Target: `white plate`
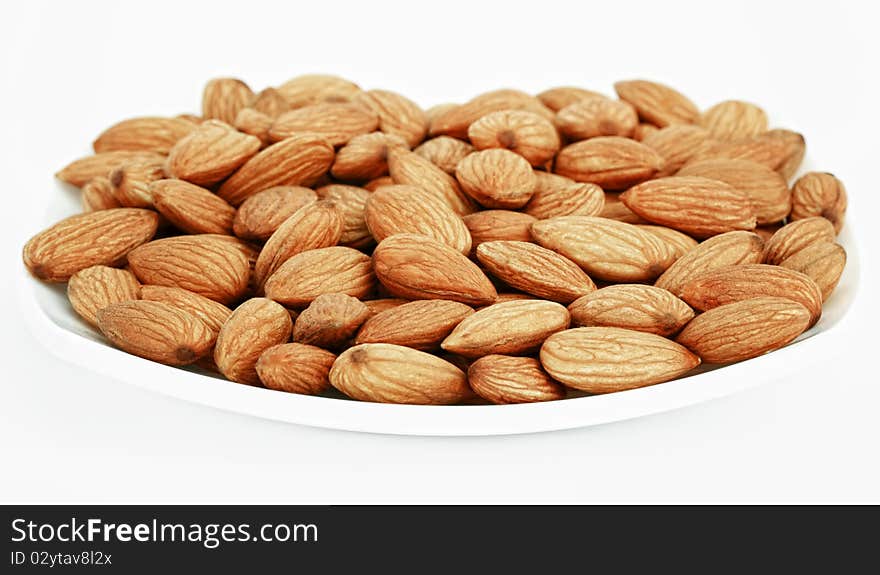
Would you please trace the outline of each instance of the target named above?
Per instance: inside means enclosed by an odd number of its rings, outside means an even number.
[[[51,353],[71,363],[133,385],[185,400],[229,411],[298,424],[355,431],[411,435],[490,435],[524,433],[583,427],[632,418],[674,409],[731,394],[784,376],[789,366],[819,359],[845,342],[834,329],[854,301],[860,267],[855,242],[849,230],[845,229],[838,240],[848,251],[848,263],[838,288],[826,303],[821,320],[794,343],[785,348],[755,359],[715,369],[702,368],[690,376],[674,381],[634,390],[605,395],[573,398],[560,401],[517,405],[431,406],[394,405],[360,402],[334,397],[315,397],[291,394],[237,384],[198,372],[166,366],[136,357],[111,347],[73,312],[66,298],[63,285],[49,285],[35,280],[21,267],[18,282],[23,315],[32,331]],[[31,226],[35,232],[64,217],[80,211],[78,191],[60,184],[45,218]]]

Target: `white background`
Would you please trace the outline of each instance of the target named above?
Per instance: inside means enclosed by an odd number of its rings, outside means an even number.
[[[849,349],[807,369],[795,364],[773,384],[688,409],[590,429],[498,438],[430,438],[378,436],[305,428],[234,415],[165,398],[69,366],[53,358],[23,326],[11,287],[13,273],[2,273],[2,369],[0,377],[0,500],[7,502],[257,502],[317,503],[370,502],[749,502],[880,501],[880,382],[876,372],[878,205],[878,43],[871,3],[679,2],[379,2],[150,2],[138,7],[122,2],[4,2],[0,11],[2,70],[0,149],[3,206],[2,269],[19,271],[21,247],[57,190],[53,171],[86,152],[95,134],[119,119],[138,115],[198,112],[202,84],[213,75],[240,76],[257,89],[309,71],[337,73],[363,85],[400,91],[424,105],[463,99],[503,85],[535,92],[554,85],[573,84],[610,92],[614,80],[645,76],[677,86],[703,107],[730,97],[756,101],[769,112],[773,124],[805,132],[812,163],[843,178],[852,198],[848,223],[856,232],[862,256],[861,295],[838,331]]]

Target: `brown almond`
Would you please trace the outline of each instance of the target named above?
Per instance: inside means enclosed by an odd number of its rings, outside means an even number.
[[[810,313],[804,306],[787,298],[775,297],[760,297],[727,304],[702,313],[689,323],[675,340],[687,347],[709,364],[729,363],[752,358],[782,347],[791,342],[810,325]]]
[[[264,287],[267,297],[288,306],[302,308],[308,305],[319,296],[328,293],[342,293],[361,299],[372,293],[375,287],[375,278],[369,256],[349,247],[335,246],[302,252],[289,259],[274,273],[267,280]]]
[[[460,322],[473,313],[473,309],[459,302],[442,300],[419,300],[400,304],[386,309],[375,314],[364,323],[357,335],[356,344],[369,343],[386,343],[406,346],[422,350],[429,350],[438,348],[440,344]]]
[[[663,226],[648,224],[636,224],[638,228],[653,234],[666,244],[667,248],[673,255],[676,260],[687,253],[698,245],[697,241],[689,236],[676,230]]]
[[[343,145],[358,135],[370,133],[378,127],[379,119],[375,113],[361,106],[350,103],[320,103],[292,110],[283,114],[276,119],[270,128],[269,136],[272,141],[279,141],[304,132],[320,135],[334,146]]]
[[[477,258],[489,272],[514,288],[545,299],[567,304],[584,295],[594,291],[596,286],[586,273],[572,261],[555,252],[532,243],[517,241],[493,241],[480,244],[476,251]]]
[[[610,192],[606,191],[604,194],[603,208],[598,215],[600,217],[636,225],[647,225],[649,222],[629,209],[620,199],[621,192]]]
[[[847,194],[843,183],[831,174],[827,173],[811,172],[804,175],[796,181],[792,189],[792,204],[791,219],[795,221],[809,217],[818,216],[826,218],[834,225],[835,230],[838,234],[843,227],[847,205]]]
[[[260,385],[260,380],[256,370],[256,365],[260,356],[268,349],[276,345],[285,343],[290,339],[291,329],[291,319],[286,309],[277,303],[265,298],[252,298],[243,303],[235,309],[218,334],[214,351],[214,361],[221,373],[231,381],[249,385]]]
[[[76,215],[64,219],[31,238],[24,247],[22,256],[25,266],[38,279],[51,282],[65,282],[76,272],[95,265],[115,266],[124,262],[127,254],[138,246],[150,240],[155,233],[158,225],[158,215],[152,211],[130,208],[116,208]]]
[[[189,365],[209,353],[214,342],[215,334],[202,322],[194,316],[176,308],[160,302],[136,300],[130,300],[106,306],[97,312],[97,325],[113,345],[128,353],[167,365]]]
[[[100,153],[78,159],[70,163],[55,174],[56,178],[79,188],[95,178],[106,177],[114,170],[126,162],[133,161],[154,160],[160,162],[164,161],[163,155],[150,152],[134,151],[115,151]]]
[[[432,162],[413,152],[395,149],[389,151],[388,164],[390,176],[396,184],[411,185],[418,186],[430,194],[443,199],[457,214],[462,215],[476,211],[476,207],[470,197],[461,190],[456,179],[451,176],[436,166]]]
[[[82,188],[81,200],[83,205],[84,211],[97,211],[122,207],[113,192],[113,186],[108,178],[104,177],[96,177],[86,183]]]
[[[721,181],[691,176],[678,176],[655,179],[636,186],[623,193],[620,198],[627,207],[640,216],[652,222],[669,227],[699,238],[703,238],[734,230],[753,230],[756,225],[756,219],[750,198],[747,193]]]
[[[168,159],[168,172],[170,176],[203,186],[210,186],[224,179],[257,154],[261,147],[261,142],[259,138],[237,131],[225,123],[215,120],[208,120],[199,125],[196,129],[180,140],[171,148]]]
[[[782,144],[781,151],[778,157],[778,161],[774,162],[775,165],[770,167],[778,172],[788,181],[793,177],[800,167],[805,155],[806,147],[805,139],[802,134],[785,129],[774,129],[766,132],[756,138],[760,140],[765,140],[778,142]]]
[[[315,202],[318,198],[317,194],[311,189],[298,186],[276,186],[249,196],[239,207],[235,214],[233,222],[233,229],[236,236],[245,240],[254,240],[265,241],[291,216],[298,210],[308,204]]]
[[[261,354],[255,367],[260,380],[265,387],[279,391],[309,395],[318,395],[330,389],[329,372],[336,358],[333,353],[315,346],[296,343],[278,344],[269,348]]]
[[[101,153],[117,151],[129,151],[152,152],[160,154],[167,154],[180,139],[186,136],[198,126],[186,119],[174,118],[152,117],[141,117],[122,121],[112,126],[99,135],[93,144],[93,148],[96,153]]]
[[[820,287],[823,303],[831,295],[838,283],[845,267],[847,258],[845,249],[838,244],[822,242],[810,244],[784,260],[779,265],[784,268],[791,269],[809,276]]]
[[[208,190],[182,180],[170,179],[163,179],[152,182],[149,189],[156,210],[175,226],[186,233],[195,234],[207,233],[231,235],[236,209]]]
[[[559,216],[574,215],[594,216],[600,214],[604,206],[604,192],[599,186],[589,183],[577,183],[567,178],[553,174],[539,171],[535,171],[535,185],[533,194],[529,201],[523,209],[526,213],[540,219],[546,219]]]
[[[497,355],[492,354],[483,357],[472,363],[468,370],[468,381],[473,390],[481,397],[497,404],[525,403],[565,399],[566,392],[564,387],[550,378],[542,368],[539,362],[534,358]]]
[[[143,285],[140,291],[140,299],[148,301],[155,301],[164,303],[188,313],[198,318],[216,335],[232,314],[232,310],[222,304],[191,291],[182,288],[153,285]]]
[[[573,103],[557,112],[555,123],[560,132],[570,139],[574,141],[603,136],[615,136],[630,137],[639,123],[638,116],[634,107],[626,102],[613,100],[605,98],[591,98]]]
[[[651,178],[663,168],[663,159],[656,151],[638,142],[622,137],[608,136],[593,138],[571,144],[562,149],[556,159],[555,169],[557,173],[579,182],[590,182],[607,189],[617,190],[626,188]]]
[[[523,207],[532,196],[535,185],[535,178],[531,165],[521,156],[506,149],[488,149],[471,153],[459,163],[456,169],[456,177],[463,191],[484,207],[490,208],[511,209]]]
[[[474,151],[475,149],[470,143],[454,138],[447,136],[438,136],[424,142],[413,150],[417,154],[428,160],[442,170],[448,174],[453,175],[458,164],[462,159]]]
[[[471,235],[472,243],[472,250],[475,251],[479,245],[485,242],[503,240],[532,242],[531,228],[532,224],[538,221],[535,217],[525,213],[506,210],[486,210],[466,215],[462,218]]]
[[[290,105],[278,89],[268,87],[259,92],[249,104],[249,108],[273,118],[277,117],[290,109]]]
[[[655,82],[644,80],[631,80],[614,83],[614,88],[621,100],[629,103],[635,108],[642,119],[661,128],[674,124],[691,124],[696,123],[700,116],[698,109],[689,99],[679,92],[665,85]]]
[[[688,161],[700,161],[710,159],[741,159],[755,162],[777,171],[781,170],[786,161],[791,158],[792,150],[792,143],[785,138],[770,136],[769,132],[756,136],[734,141],[724,141],[712,140],[695,152]]]
[[[262,147],[270,145],[272,140],[269,134],[275,119],[268,115],[251,108],[244,108],[237,115],[232,125],[238,132],[258,139]]]
[[[756,136],[766,132],[768,127],[768,119],[766,113],[756,105],[741,101],[731,100],[719,103],[706,110],[700,117],[700,125],[707,129],[714,138],[724,141],[734,141]]]
[[[309,74],[296,77],[279,86],[277,90],[287,101],[290,107],[297,108],[323,102],[344,102],[351,101],[361,90],[355,83],[340,77],[331,75]]]
[[[540,362],[550,376],[569,387],[595,394],[609,393],[642,387],[671,380],[683,375],[700,364],[700,358],[681,345],[655,334],[612,327],[582,327],[563,331],[549,337],[542,346],[540,352]]]
[[[384,239],[373,252],[373,261],[377,278],[392,295],[413,299],[447,299],[471,305],[483,305],[493,302],[497,294],[490,281],[476,265],[455,249],[424,236],[408,234],[400,234]]]
[[[515,300],[491,305],[480,310],[464,319],[441,344],[444,350],[467,357],[479,357],[491,354],[507,354],[512,355],[525,354],[537,350],[545,339],[552,334],[569,327],[569,314],[565,307],[557,303],[539,300]]]
[[[374,244],[374,239],[367,227],[365,216],[366,204],[371,195],[366,189],[354,186],[338,184],[332,184],[318,188],[317,193],[321,199],[331,201],[340,213],[343,224],[342,232],[338,244],[361,249],[368,248]]]
[[[398,136],[379,132],[357,135],[338,151],[330,173],[336,178],[344,180],[370,180],[388,174],[387,156],[390,148],[409,149],[408,143]]]
[[[370,110],[378,116],[379,123],[378,128],[383,133],[402,138],[410,148],[416,146],[425,138],[428,128],[428,118],[424,111],[415,103],[409,99],[395,92],[384,90],[371,90],[358,93],[353,99],[354,102],[363,106]]]
[[[345,346],[354,336],[360,327],[370,316],[370,309],[357,299],[348,295],[337,293],[319,295],[297,318],[293,330],[293,341],[328,349],[335,349]]]
[[[206,119],[216,119],[228,124],[232,124],[240,110],[248,106],[254,99],[254,95],[251,89],[243,81],[232,78],[217,78],[208,82],[204,88],[202,100],[202,116]]]
[[[769,238],[766,243],[762,262],[767,264],[778,265],[783,261],[793,256],[802,250],[814,244],[831,243],[835,242],[836,234],[833,224],[828,220],[820,216],[814,216],[791,222],[782,227]]]
[[[503,110],[527,110],[538,114],[549,120],[553,119],[553,112],[545,106],[535,97],[520,91],[509,89],[501,89],[481,94],[464,104],[450,109],[438,115],[431,121],[430,130],[430,136],[445,135],[463,139],[467,138],[468,130],[471,124],[490,113]]]
[[[140,285],[136,278],[130,271],[101,265],[96,265],[79,271],[70,278],[67,288],[67,296],[74,311],[88,323],[93,326],[97,326],[97,315],[98,311],[112,304],[139,299]]]
[[[637,284],[619,284],[605,287],[579,298],[568,306],[573,324],[586,327],[597,326],[617,327],[667,336],[677,333],[694,317],[694,312],[686,303],[666,290],[652,286]]]
[[[676,124],[658,130],[645,136],[641,141],[645,145],[655,150],[664,159],[664,166],[658,176],[662,177],[674,174],[692,158],[702,151],[707,149],[713,140],[707,129],[698,126],[683,124]]]
[[[543,91],[536,96],[543,104],[553,112],[557,112],[571,104],[583,100],[598,98],[607,99],[606,96],[597,92],[578,87],[566,86],[560,86]]]
[[[535,113],[522,110],[503,110],[488,114],[475,122],[468,128],[468,138],[477,150],[500,148],[509,150],[521,156],[533,166],[541,166],[552,160],[561,145],[559,135],[552,123],[545,118]]]
[[[639,122],[633,131],[631,138],[639,142],[643,142],[648,136],[662,129],[652,123]]]
[[[395,308],[409,302],[410,300],[399,298],[382,298],[380,299],[364,300],[364,304],[368,307],[372,315],[376,315],[386,310]],[[437,301],[435,300],[425,300],[428,301]]]
[[[113,189],[114,198],[124,207],[141,208],[149,208],[153,206],[152,195],[150,191],[150,186],[152,182],[165,178],[164,161],[157,158],[147,158],[149,159],[134,160],[126,162],[111,172],[108,177]]]

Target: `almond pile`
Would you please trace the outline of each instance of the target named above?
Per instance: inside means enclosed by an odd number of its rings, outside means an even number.
[[[848,204],[843,184],[830,173],[805,173],[790,186],[805,153],[804,137],[793,131],[769,128],[767,114],[755,104],[730,100],[700,111],[686,96],[662,84],[638,79],[616,83],[617,98],[575,87],[556,87],[535,96],[508,88],[482,94],[463,104],[442,104],[426,110],[397,92],[363,89],[342,77],[310,75],[256,93],[240,79],[212,79],[204,89],[201,115],[129,118],[108,128],[93,141],[94,154],[69,163],[56,177],[81,189],[84,210],[35,235],[24,248],[23,261],[35,278],[66,283],[72,309],[120,349],[154,361],[215,371],[234,382],[301,394],[325,394],[333,388],[356,400],[417,404],[509,403],[557,400],[575,393],[609,393],[672,380],[704,363],[735,363],[787,345],[818,320],[843,271],[847,254],[836,241]]]

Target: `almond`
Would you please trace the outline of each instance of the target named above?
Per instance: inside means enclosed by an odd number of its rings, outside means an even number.
[[[746,193],[750,199],[759,225],[782,221],[791,212],[791,194],[784,177],[766,166],[747,160],[716,159],[701,161],[689,164],[678,172],[678,176],[695,176],[722,181],[737,189]]]
[[[380,298],[382,299],[366,300],[363,302],[369,309],[372,315],[376,315],[386,310],[395,308],[409,302],[410,300],[399,298]],[[429,301],[436,301],[434,300],[426,300]]]
[[[387,156],[390,148],[409,149],[408,143],[400,137],[379,132],[357,135],[338,151],[331,172],[334,177],[345,180],[370,180],[388,174]]]
[[[565,398],[566,392],[564,387],[550,378],[544,371],[538,361],[532,358],[497,355],[487,355],[474,362],[468,369],[468,382],[477,394],[495,404],[505,404],[550,401]]]
[[[278,89],[268,87],[259,92],[249,104],[249,108],[273,118],[277,117],[290,109],[290,105]]]
[[[598,215],[600,217],[636,225],[647,225],[649,222],[632,211],[620,200],[621,193],[605,191],[604,196],[603,208]]]
[[[100,153],[78,159],[70,163],[55,174],[56,178],[77,187],[81,187],[94,178],[107,177],[111,172],[125,163],[131,161],[154,160],[160,162],[164,161],[164,156],[152,152],[132,151],[115,151]]]
[[[304,132],[322,136],[334,146],[343,145],[356,136],[374,131],[378,127],[379,119],[375,113],[360,106],[349,103],[320,103],[292,110],[281,115],[274,121],[268,135],[272,141],[279,141]]]
[[[386,343],[406,346],[422,350],[436,349],[440,344],[460,322],[473,313],[473,309],[459,302],[440,300],[421,300],[403,303],[376,313],[364,323],[357,335],[356,344],[369,343]]]
[[[467,357],[479,357],[491,354],[506,354],[513,355],[529,353],[536,350],[546,338],[552,334],[569,327],[569,314],[565,307],[555,302],[536,300],[515,300],[491,305],[476,312],[459,323],[441,345],[444,350]]]
[[[712,106],[701,115],[699,124],[709,131],[714,138],[725,141],[735,141],[759,135],[767,131],[768,125],[767,115],[762,109],[751,103],[733,100],[729,100]]]
[[[433,355],[403,346],[380,343],[359,345],[348,349],[337,358],[329,374],[331,385],[355,400],[388,403],[419,404],[455,404],[472,395],[465,373],[451,363]]]
[[[127,254],[136,247],[150,240],[155,233],[158,225],[157,213],[146,210],[130,208],[115,208],[71,216],[53,225],[30,239],[23,249],[23,261],[28,270],[38,279],[51,282],[65,282],[76,272],[95,265],[115,266],[124,262]]]
[[[139,299],[140,285],[136,278],[130,271],[101,265],[96,265],[79,271],[70,278],[67,288],[67,295],[72,307],[85,321],[93,326],[97,326],[97,315],[98,311],[112,304]]]
[[[93,148],[96,153],[119,151],[130,151],[153,152],[166,155],[176,143],[196,128],[196,124],[184,119],[176,118],[148,117],[142,117],[122,121],[112,126],[100,134],[93,144]]]
[[[756,225],[756,217],[748,194],[723,182],[700,177],[684,176],[661,178],[644,183],[629,189],[619,197],[626,206],[645,219],[686,233],[693,236],[703,238],[734,230],[753,230]]]
[[[697,246],[698,242],[689,236],[676,230],[667,227],[647,224],[637,224],[638,228],[653,234],[663,242],[676,260],[684,255]]]
[[[798,302],[811,312],[811,325],[817,322],[822,312],[822,293],[816,282],[803,273],[782,267],[763,264],[743,264],[723,267],[707,271],[695,276],[682,287],[681,298],[695,309],[705,311],[725,304],[763,296],[782,297]]]
[[[246,301],[236,308],[219,332],[214,350],[214,360],[221,373],[231,381],[251,385],[260,385],[260,380],[256,370],[256,365],[259,358],[268,348],[288,342],[291,332],[291,320],[287,311],[279,304],[264,298],[254,298]]]
[[[298,186],[276,186],[249,196],[239,207],[235,214],[233,228],[235,235],[246,240],[256,240],[265,241],[292,215],[298,210],[308,204],[315,202],[319,196],[311,189]]]
[[[289,259],[269,277],[264,286],[267,297],[288,306],[299,308],[305,307],[322,294],[341,293],[362,299],[372,292],[375,286],[375,281],[370,258],[357,250],[347,247],[335,246],[302,252]]]
[[[649,135],[654,133],[662,129],[651,123],[640,122],[635,128],[632,133],[631,138],[639,142],[643,142]]]
[[[371,180],[363,185],[364,189],[370,192],[376,191],[380,187],[388,185],[394,185],[395,183],[393,179],[389,176],[385,176]]]
[[[323,348],[332,349],[344,346],[357,332],[360,327],[370,316],[370,309],[356,298],[340,293],[319,295],[297,318],[293,331],[293,341]]]
[[[707,150],[712,142],[711,136],[707,130],[698,126],[683,124],[677,124],[660,129],[645,136],[641,141],[645,145],[655,150],[664,159],[664,168],[657,176],[666,176],[673,175],[692,158],[702,151]]]
[[[224,304],[228,304],[240,298],[247,288],[250,271],[247,259],[240,248],[209,235],[195,235],[173,237],[156,240],[135,248],[128,255],[128,264],[141,283],[183,288]]]
[[[580,216],[565,216],[539,221],[532,225],[532,234],[539,244],[563,255],[576,263],[594,278],[615,282],[648,281],[660,275],[672,262],[672,258],[662,242],[653,235],[632,225],[603,218]]]
[[[468,255],[471,249],[471,236],[461,217],[457,214],[441,199],[431,195],[414,186],[396,185],[381,188],[368,197],[364,214],[367,227],[374,238],[379,242],[392,235],[406,233],[424,235]]]
[[[459,163],[456,169],[456,177],[464,191],[481,205],[488,208],[519,208],[524,206],[532,196],[535,185],[535,178],[530,164],[521,156],[508,150],[500,149],[489,149],[471,153]]]
[[[663,168],[663,158],[651,148],[627,138],[609,136],[592,138],[569,145],[562,149],[557,157],[555,168],[557,173],[579,182],[590,182],[607,189],[623,189],[649,179]]]
[[[536,113],[520,110],[503,110],[488,114],[475,122],[468,128],[468,137],[472,144],[479,150],[498,148],[506,149],[520,155],[533,166],[541,166],[552,160],[560,147],[559,135],[551,122]]]
[[[419,106],[409,99],[397,93],[385,90],[371,90],[358,93],[353,99],[354,102],[363,106],[370,110],[378,116],[379,123],[378,128],[383,133],[402,138],[410,148],[418,145],[426,136],[428,128],[428,119],[426,114]]]
[[[810,244],[784,260],[779,265],[784,268],[795,270],[809,276],[819,287],[822,293],[823,302],[828,299],[838,283],[845,267],[847,258],[845,249],[838,244],[821,242]]]
[[[395,296],[416,299],[447,299],[471,305],[483,305],[493,302],[497,294],[489,280],[476,265],[455,249],[424,236],[408,234],[399,234],[381,241],[372,255],[377,279]]]
[[[428,160],[435,165],[448,174],[454,175],[456,167],[461,160],[468,155],[473,152],[475,148],[469,143],[458,139],[447,136],[439,136],[426,141],[413,150],[415,153]]]
[[[468,195],[461,191],[456,180],[436,166],[432,162],[413,152],[394,149],[389,151],[388,164],[390,176],[396,184],[411,185],[420,187],[430,194],[443,199],[456,213],[463,215],[476,211],[476,207]]]
[[[352,100],[361,90],[355,83],[340,77],[329,75],[310,74],[296,77],[286,82],[277,88],[278,92],[284,97],[292,108],[297,108],[322,102],[344,102]]]
[[[155,301],[164,303],[188,313],[199,319],[216,335],[232,314],[232,310],[220,303],[198,294],[182,288],[153,285],[143,285],[140,291],[140,299],[148,301]]]
[[[585,272],[572,261],[552,251],[532,243],[517,241],[493,241],[480,244],[476,251],[477,258],[489,272],[514,288],[545,299],[567,304],[582,296],[595,290],[596,286]]]
[[[531,227],[538,219],[526,213],[504,210],[485,210],[464,216],[463,220],[470,233],[472,241],[472,250],[476,250],[479,245],[485,242],[501,240],[532,242]]]
[[[265,387],[275,390],[308,395],[318,395],[330,389],[329,372],[336,358],[333,353],[315,346],[296,343],[278,344],[269,348],[261,354],[255,367],[260,380]]]
[[[838,234],[843,227],[847,205],[847,194],[843,183],[831,174],[827,173],[810,172],[798,179],[792,189],[792,203],[791,220],[800,220],[808,217],[819,216],[826,218],[834,225],[835,230]]]
[[[787,181],[793,177],[798,170],[803,160],[806,149],[806,144],[803,135],[793,131],[784,129],[772,129],[756,138],[760,140],[776,141],[782,144],[781,152],[778,160],[772,168],[779,172]]]
[[[143,159],[127,161],[109,174],[109,180],[113,188],[113,196],[123,207],[144,208],[149,208],[153,206],[152,194],[150,192],[150,183],[165,178],[164,161],[158,158]]]
[[[595,394],[615,392],[647,386],[677,378],[700,364],[700,358],[681,345],[654,334],[613,327],[581,327],[560,332],[549,337],[540,349],[540,361],[545,370],[555,379],[570,387]]]
[[[678,332],[694,317],[694,312],[686,303],[664,289],[646,285],[634,284],[619,284],[605,287],[577,299],[568,308],[574,325],[587,327],[594,326],[616,327],[657,334],[663,336],[669,336]]]
[[[766,243],[763,258],[763,263],[778,265],[783,261],[793,256],[802,250],[814,244],[833,243],[837,237],[833,224],[828,220],[819,216],[814,216],[792,222],[784,226],[774,233]]]
[[[367,227],[365,216],[367,201],[371,195],[368,191],[361,187],[337,184],[331,184],[318,189],[317,193],[321,198],[332,202],[341,215],[343,224],[342,232],[338,244],[361,249],[368,248],[374,244],[374,239]]]
[[[555,122],[561,133],[571,140],[582,140],[602,136],[615,136],[630,137],[639,123],[638,116],[634,107],[626,102],[613,100],[605,98],[591,98],[573,103],[558,111]]]
[[[128,353],[154,361],[170,365],[188,365],[209,353],[214,341],[214,335],[203,322],[188,313],[163,303],[151,301],[133,300],[112,304],[97,311],[97,325],[112,344]]]
[[[253,137],[259,140],[261,147],[271,144],[270,130],[275,121],[275,118],[252,108],[245,108],[240,110],[232,124],[235,129],[243,134]]]
[[[645,80],[631,80],[614,83],[614,88],[621,100],[629,103],[635,108],[642,119],[661,128],[674,124],[691,124],[696,123],[700,115],[696,106],[686,97],[674,89],[662,84]]]
[[[810,325],[810,312],[802,305],[789,299],[778,297],[760,297],[727,304],[710,310],[698,316],[687,325],[676,340],[701,357],[704,362],[714,364],[734,362],[752,358],[782,347],[791,342]]]
[[[208,190],[182,180],[164,179],[151,182],[149,189],[155,208],[176,227],[189,234],[213,233],[231,235],[235,209],[223,200]]]
[[[219,188],[218,195],[234,206],[241,204],[248,196],[271,187],[283,185],[298,186],[308,186],[313,184],[329,170],[334,158],[334,149],[324,138],[311,134],[301,134],[286,139],[266,148],[251,158]]]
[[[168,171],[171,176],[202,186],[212,185],[224,179],[244,164],[260,150],[261,142],[258,138],[239,132],[228,125],[216,120],[209,120],[200,125],[188,135],[180,140],[171,148],[168,159]]]
[[[535,185],[532,197],[524,208],[525,212],[539,219],[545,219],[558,216],[573,215],[595,216],[601,213],[604,203],[604,194],[601,188],[595,184],[585,183],[577,183],[567,178],[544,172],[535,171]]]
[[[84,211],[97,211],[122,207],[116,198],[113,192],[113,186],[108,178],[104,177],[96,177],[86,183],[82,188],[81,200],[83,205]]]
[[[698,161],[708,159],[737,159],[753,161],[779,172],[793,153],[791,142],[784,138],[772,136],[768,132],[760,135],[735,141],[722,141],[712,140],[698,150],[693,155],[689,161]]]
[[[576,102],[595,98],[608,99],[603,94],[582,88],[569,86],[561,86],[546,90],[537,95],[537,98],[548,108],[552,111],[556,112]]]
[[[481,94],[464,104],[448,110],[434,118],[431,123],[430,132],[431,136],[444,135],[466,139],[470,125],[489,113],[504,110],[527,110],[538,114],[549,120],[553,119],[553,112],[547,108],[535,97],[520,91],[509,89],[501,89]]]
[[[680,297],[684,285],[692,278],[705,272],[730,265],[752,264],[761,262],[764,241],[755,233],[742,231],[735,231],[718,235],[704,241],[676,260],[655,282],[656,286],[667,290]]]
[[[228,124],[232,124],[240,110],[248,106],[254,98],[253,92],[243,81],[232,78],[217,78],[208,82],[204,88],[202,102],[202,116],[206,119],[215,119],[220,120]]]

